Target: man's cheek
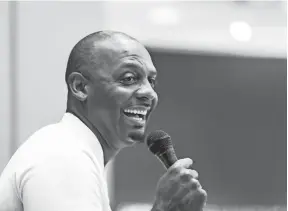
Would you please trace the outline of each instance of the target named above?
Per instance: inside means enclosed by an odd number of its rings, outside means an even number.
[[[114,99],[116,104],[121,107],[125,105],[129,104],[129,98],[130,100],[133,94],[133,90],[127,88],[119,87],[115,89],[113,93],[110,94],[112,94],[111,98]]]
[[[111,109],[113,109],[117,107],[117,101],[113,95],[110,94],[112,93],[106,93],[104,94],[95,96],[93,100],[93,103],[97,108],[106,110]]]

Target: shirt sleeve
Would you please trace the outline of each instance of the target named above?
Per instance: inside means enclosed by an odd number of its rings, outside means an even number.
[[[26,171],[20,182],[20,187],[21,193],[20,193],[25,211],[60,211],[64,210],[71,211],[104,211],[102,201],[103,193],[101,189],[101,172],[93,163],[89,157],[83,153],[78,153],[71,155],[60,155],[45,159]]]

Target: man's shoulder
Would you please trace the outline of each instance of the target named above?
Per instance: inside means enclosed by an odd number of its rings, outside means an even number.
[[[71,153],[71,148],[73,148],[73,137],[68,138],[69,134],[59,123],[51,124],[43,127],[38,130],[28,137],[18,148],[11,158],[7,166],[13,166],[13,168],[23,167],[27,165],[32,165],[39,162],[44,159],[58,155],[63,155]],[[71,143],[69,145],[67,139],[70,139]]]
[[[46,165],[65,165],[76,160],[81,160],[83,163],[83,165],[89,166],[97,172],[101,174],[104,168],[102,161],[99,157],[97,153],[95,153],[95,149],[90,147],[84,143],[81,136],[77,135],[77,131],[74,131],[69,125],[58,122],[60,123],[52,124],[48,125],[41,128],[35,132],[19,147],[10,160],[5,169],[6,172],[10,172],[10,175],[14,173],[21,175],[29,169],[33,169],[45,166]]]
[[[37,140],[35,139],[42,140],[51,138],[55,138],[65,135],[63,134],[67,134],[67,132],[61,123],[59,122],[60,123],[51,124],[44,126],[40,128],[33,133],[28,137],[24,143],[25,143],[31,140]]]
[[[60,123],[52,124],[43,127],[33,133],[18,149],[19,153],[25,156],[34,155],[43,156],[47,155],[60,154],[64,155],[65,154],[74,153],[75,149],[77,151],[78,146],[77,145],[76,137],[72,134],[70,130]]]
[[[78,180],[74,179],[76,183],[83,179],[85,181],[85,175],[93,175],[93,178],[98,178],[100,185],[102,182],[102,169],[97,165],[98,161],[95,162],[94,158],[82,148],[81,144],[77,145],[77,140],[71,134],[69,130],[68,131],[60,124],[54,124],[43,127],[30,136],[14,154],[5,168],[2,175],[0,178],[0,194],[1,192],[1,184],[8,184],[12,195],[15,194],[22,200],[23,192],[25,185],[29,181],[39,181],[44,183],[48,180],[57,182],[72,174],[78,175],[82,172],[83,177],[79,177]]]
[[[87,164],[94,168],[99,169],[98,161],[95,162],[94,156],[82,146],[80,141],[75,137],[71,131],[64,127],[60,123],[56,123],[41,128],[31,135],[17,150],[13,155],[6,167],[6,168],[11,173],[21,174],[29,169],[33,169],[41,166],[67,163],[76,159],[82,160]]]

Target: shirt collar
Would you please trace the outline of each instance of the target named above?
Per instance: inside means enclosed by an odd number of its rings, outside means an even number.
[[[95,134],[76,116],[72,113],[66,112],[62,118],[61,122],[68,126],[72,133],[74,134],[81,139],[81,142],[91,149],[93,153],[97,158],[97,159],[103,167],[104,169],[104,158],[102,146],[101,146],[99,141]]]

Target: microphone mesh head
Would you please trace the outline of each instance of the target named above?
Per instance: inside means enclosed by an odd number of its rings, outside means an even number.
[[[147,138],[147,142],[146,142],[149,149],[154,155],[163,153],[168,150],[173,150],[173,147],[171,137],[165,132],[161,130],[157,130],[155,131],[150,133]]]

